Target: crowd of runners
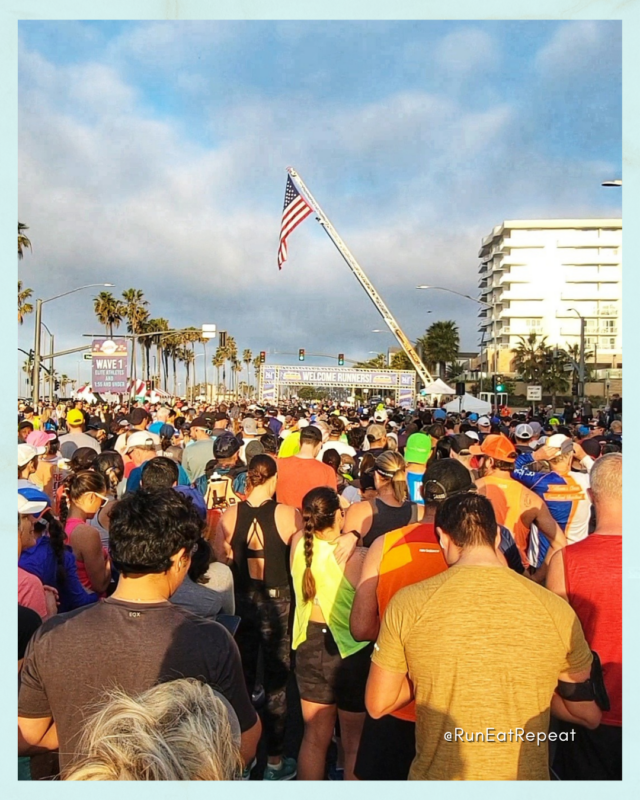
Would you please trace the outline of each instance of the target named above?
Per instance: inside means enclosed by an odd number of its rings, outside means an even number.
[[[18,404],[19,775],[23,779],[106,780],[287,780],[622,779],[622,401],[616,394],[602,410],[567,403],[562,413],[543,407],[499,415],[449,414],[442,408],[367,407],[325,402],[262,407],[252,404],[90,404],[80,401],[37,409]]]

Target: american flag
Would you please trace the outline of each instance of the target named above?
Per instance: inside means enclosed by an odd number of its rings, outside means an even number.
[[[312,208],[300,194],[294,185],[289,175],[286,186],[278,252],[278,266],[280,270],[283,264],[287,259],[287,239],[290,233],[308,216],[313,212]]]

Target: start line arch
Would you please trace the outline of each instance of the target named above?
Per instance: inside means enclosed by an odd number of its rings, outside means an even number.
[[[262,364],[260,368],[258,392],[260,404],[276,404],[281,397],[282,389],[306,386],[348,389],[367,389],[374,395],[376,390],[394,391],[396,405],[411,408],[415,406],[416,388],[416,372],[407,370],[375,369],[360,369],[340,367],[308,367]]]

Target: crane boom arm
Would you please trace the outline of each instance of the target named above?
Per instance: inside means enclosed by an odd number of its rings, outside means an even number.
[[[417,354],[415,350],[369,279],[320,207],[300,176],[293,168],[289,167],[287,171],[293,180],[300,188],[313,208],[321,225],[340,253],[378,310],[387,326],[402,348],[425,385],[433,382],[433,378]]]

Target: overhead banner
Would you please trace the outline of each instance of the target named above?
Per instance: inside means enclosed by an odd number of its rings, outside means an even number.
[[[103,338],[93,340],[91,353],[92,359],[92,388],[94,392],[109,392],[119,394],[126,393],[128,384],[127,376],[128,368],[128,357],[127,342],[125,338],[111,339]]]
[[[267,365],[262,365],[260,370],[259,397],[261,402],[276,402],[282,387],[314,386],[329,388],[346,388],[387,389],[394,390],[397,403],[409,407],[414,403],[416,373],[412,371],[382,370],[324,367],[310,367]]]

